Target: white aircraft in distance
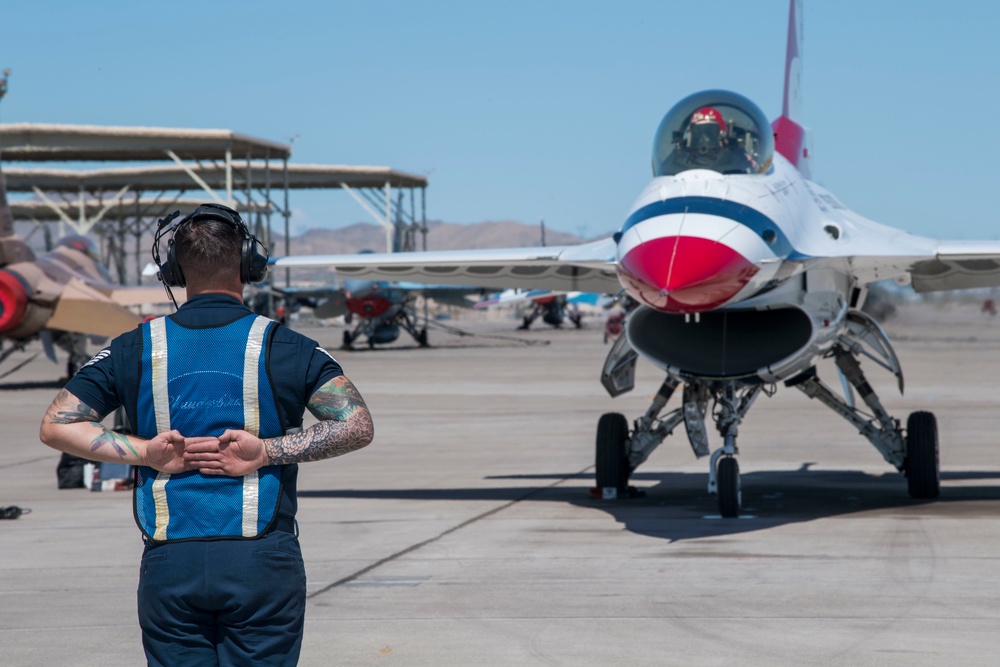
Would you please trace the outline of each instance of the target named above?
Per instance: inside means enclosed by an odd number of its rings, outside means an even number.
[[[640,304],[627,316],[626,335],[617,340],[605,362],[602,381],[612,397],[632,389],[637,354],[664,370],[665,378],[649,409],[631,424],[621,413],[607,413],[598,420],[596,450],[596,484],[605,498],[629,494],[628,477],[675,428],[683,423],[696,456],[710,456],[709,490],[717,495],[722,516],[737,517],[742,503],[737,454],[738,426],[759,395],[771,395],[781,382],[821,401],[859,430],[890,464],[906,475],[910,496],[925,499],[939,496],[938,431],[933,413],[914,411],[903,424],[887,412],[866,379],[859,362],[864,356],[895,375],[901,392],[904,376],[889,340],[877,322],[861,311],[869,284],[886,278],[911,283],[917,292],[1000,285],[1000,242],[944,241],[921,237],[870,221],[847,209],[835,196],[809,179],[809,154],[799,117],[800,1],[791,0],[782,114],[770,125],[759,107],[741,95],[716,89],[695,94],[678,102],[664,117],[653,139],[653,177],[612,239],[574,246],[383,255],[290,257],[277,260],[277,266],[335,266],[341,275],[546,289],[613,293],[622,287]],[[831,357],[845,381],[843,396],[817,378],[816,363]],[[704,418],[710,415],[724,442],[713,454],[709,449]],[[668,401],[681,384],[681,406],[661,415]],[[854,390],[863,398],[864,411],[855,405]]]
[[[538,290],[508,289],[473,304],[474,309],[493,308],[527,304],[526,314],[522,314],[522,324],[517,328],[526,331],[537,318],[541,317],[543,322],[555,328],[560,328],[566,319],[577,329],[582,328],[582,317],[577,305],[584,304],[592,306],[611,304],[611,298],[601,294],[576,292],[563,293],[550,290]]]

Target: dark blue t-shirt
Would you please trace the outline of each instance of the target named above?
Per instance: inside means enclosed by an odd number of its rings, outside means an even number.
[[[279,405],[282,419],[287,427],[299,426],[307,403],[312,394],[328,381],[344,374],[339,363],[315,341],[278,324],[274,332],[267,359],[267,366]],[[103,416],[109,414],[120,406],[124,406],[130,423],[135,424],[135,394],[139,383],[140,337],[138,328],[116,338],[80,369],[64,388]],[[198,295],[183,304],[176,313],[169,316],[175,323],[192,328],[218,326],[251,314],[250,309],[237,299],[225,295],[208,293]]]
[[[344,375],[339,363],[315,341],[276,323],[269,347],[266,363],[281,420],[286,429],[300,427],[308,401],[317,390],[332,379]],[[138,394],[141,347],[141,332],[137,328],[119,336],[84,365],[64,388],[104,417],[122,406],[130,424],[136,424],[136,399]],[[192,328],[219,326],[251,314],[251,310],[236,298],[220,294],[206,293],[194,296],[168,317],[181,326]],[[287,517],[295,517],[295,468],[293,464],[283,476],[283,500],[279,513]]]

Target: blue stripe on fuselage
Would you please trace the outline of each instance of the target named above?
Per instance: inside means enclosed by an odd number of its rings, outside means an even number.
[[[777,224],[766,215],[746,205],[727,200],[710,197],[687,196],[667,199],[646,205],[632,213],[622,226],[621,233],[646,220],[658,216],[683,213],[706,214],[726,218],[750,228],[763,239],[765,231],[770,230],[775,234],[774,242],[769,244],[773,252],[780,258],[788,258],[793,255],[794,250],[788,238]]]

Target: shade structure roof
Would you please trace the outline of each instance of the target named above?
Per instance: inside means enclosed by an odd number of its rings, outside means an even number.
[[[167,159],[167,151],[171,151],[183,160],[224,160],[228,151],[232,159],[288,159],[291,155],[291,146],[246,135],[223,129],[199,129],[19,123],[0,125],[0,150],[5,161],[51,161],[74,162],[99,161],[155,161]]]
[[[191,165],[186,167],[169,163],[164,165],[85,170],[22,168],[2,168],[10,192],[27,192],[36,188],[52,192],[67,192],[116,190],[127,186],[139,190],[183,191],[197,188],[188,170],[196,174],[212,188],[224,190],[226,186],[226,169],[220,165]],[[426,177],[377,166],[314,165],[288,164],[288,189],[333,189],[345,186],[353,188],[383,188],[386,184],[398,188],[425,188],[428,182]],[[267,162],[251,162],[249,176],[255,187],[259,188],[269,181],[272,188],[284,188],[284,167],[269,167]],[[246,162],[233,162],[232,175],[244,179],[248,174]]]
[[[13,200],[9,202],[13,218],[17,220],[56,221],[66,218],[78,218],[82,214],[87,219],[95,218],[99,215],[106,219],[115,219],[119,217],[151,217],[160,218],[176,210],[187,212],[193,210],[203,203],[203,199],[177,198],[157,198],[143,197],[137,200],[129,198],[105,202],[92,199],[85,200],[82,205],[76,201],[65,201],[57,202],[55,207],[46,202],[38,200]],[[254,212],[268,213],[270,209],[265,205],[255,203],[251,205]],[[237,208],[244,213],[248,212],[247,203],[239,202]]]

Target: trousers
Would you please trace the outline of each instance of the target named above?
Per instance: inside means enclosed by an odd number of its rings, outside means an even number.
[[[138,612],[144,650],[149,666],[296,665],[301,647],[305,611],[306,577],[299,542],[293,533],[276,530],[254,540],[199,540],[159,544],[147,542],[140,565]]]

